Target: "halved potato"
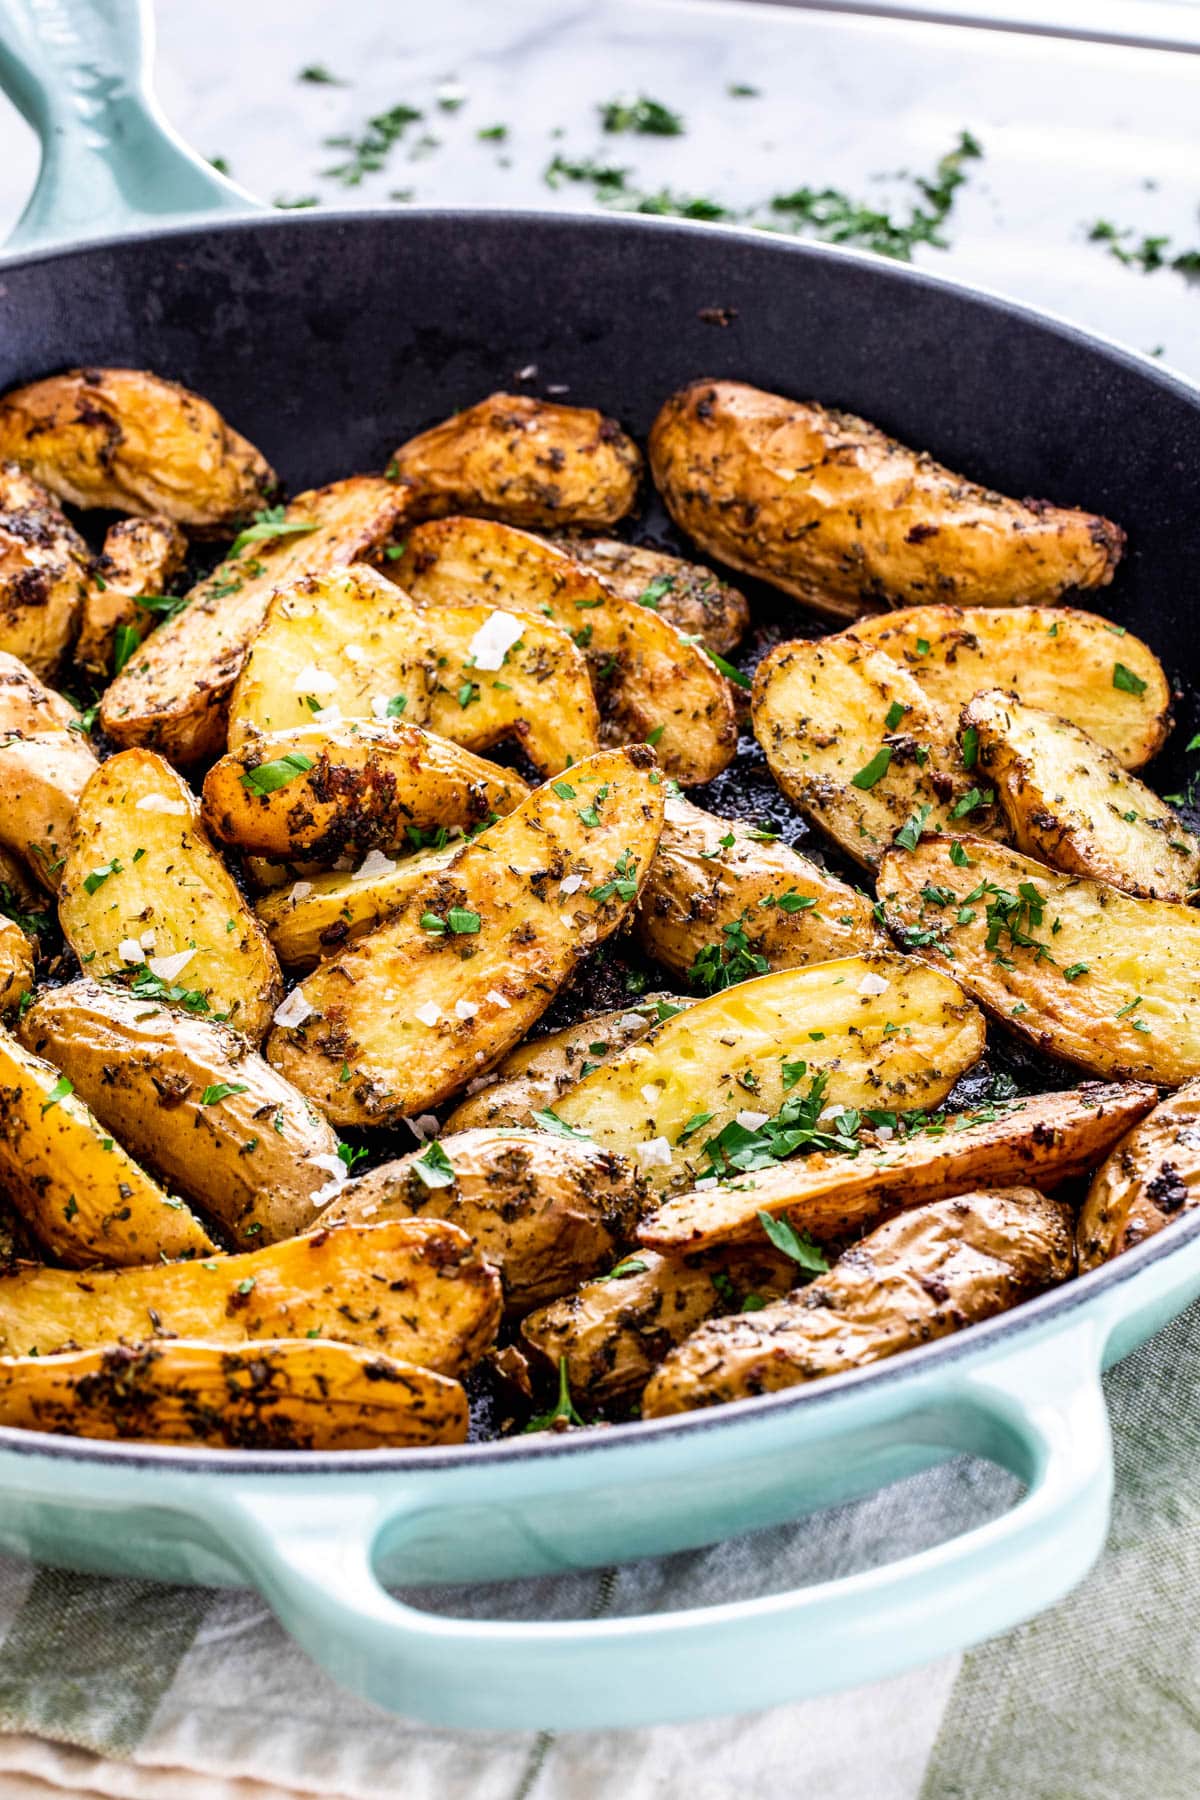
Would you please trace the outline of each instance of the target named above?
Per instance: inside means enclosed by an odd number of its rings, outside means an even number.
[[[614,594],[596,577],[541,539],[502,523],[455,516],[419,526],[408,532],[403,556],[388,570],[421,606],[436,607],[484,600],[515,614],[550,617],[567,630],[584,651],[610,739],[654,742],[665,772],[686,785],[709,781],[727,765],[736,750],[737,728],[730,686],[703,650],[652,610]]]
[[[106,732],[120,745],[147,745],[187,765],[217,755],[225,748],[227,700],[276,588],[300,577],[380,557],[403,516],[403,500],[391,482],[361,475],[298,495],[282,512],[278,536],[253,540],[190,591],[185,609],[156,629],[103,695],[100,718]]]
[[[651,1185],[662,1190],[693,1186],[695,1178],[722,1171],[729,1155],[787,1104],[820,1093],[822,1108],[925,1108],[939,1104],[961,1073],[979,1058],[984,1044],[983,1018],[951,978],[927,982],[914,961],[891,953],[847,957],[746,981],[699,1002],[598,1067],[559,1097],[553,1109],[560,1121],[635,1162]]]
[[[245,742],[213,765],[204,779],[202,817],[213,836],[245,851],[275,859],[306,858],[329,865],[344,856],[361,857],[372,851],[390,852],[405,846],[410,830],[476,826],[513,810],[530,792],[520,777],[412,724],[323,726],[319,721],[297,729],[275,732]]]
[[[342,1171],[334,1131],[232,1028],[136,996],[117,986],[84,980],[44,991],[22,1019],[19,1032],[24,1045],[62,1070],[97,1118],[153,1172],[222,1225],[236,1243],[253,1249],[312,1228],[317,1207]]]
[[[1116,756],[1124,768],[1139,769],[1161,748],[1170,728],[1170,686],[1160,661],[1142,641],[1096,614],[1069,607],[927,606],[909,608],[857,621],[853,635],[904,664],[932,704],[953,715],[980,690],[1000,687],[1013,692],[1025,703],[1069,720]]]
[[[710,649],[725,655],[737,646],[749,626],[749,607],[744,595],[705,566],[654,549],[617,540],[570,533],[549,540],[573,560],[592,570],[609,590],[624,598],[650,607],[682,631],[694,635]]]
[[[570,776],[536,790],[522,806],[462,850],[441,874],[428,877],[384,925],[317,969],[297,989],[310,1011],[298,1024],[276,1025],[267,1043],[268,1058],[339,1123],[385,1123],[440,1103],[497,1062],[536,1022],[584,954],[613,933],[627,916],[657,843],[662,821],[662,786],[648,749],[602,752],[571,769]]]
[[[84,736],[58,727],[25,735],[0,732],[0,846],[17,854],[47,892],[56,892],[70,839],[71,822],[82,794],[99,765]]]
[[[612,525],[634,506],[642,468],[641,453],[617,423],[591,408],[557,404],[525,395],[496,393],[399,446],[387,473],[403,486],[410,516],[426,518],[460,512],[497,517],[528,526]]]
[[[12,390],[0,402],[0,457],[11,457],[60,497],[81,508],[99,507],[144,515],[160,513],[194,531],[215,536],[243,521],[276,490],[277,477],[257,449],[229,426],[214,406],[183,386],[147,371],[117,368],[74,369]]]
[[[854,415],[764,392],[738,381],[695,381],[666,401],[651,430],[649,449],[653,477],[675,522],[709,553],[776,586],[819,611],[845,618],[884,604],[901,605],[932,598],[996,606],[1053,600],[1068,589],[1101,587],[1110,581],[1124,544],[1123,532],[1106,518],[1044,502],[1015,501],[966,480]]]
[[[0,914],[0,1013],[6,1012],[18,1004],[33,986],[35,965],[34,947],[24,931],[9,917]]]
[[[854,859],[870,867],[876,866],[897,833],[945,832],[957,818],[970,816],[976,829],[989,821],[988,796],[964,765],[951,720],[933,706],[905,668],[848,634],[823,639],[780,644],[763,659],[755,674],[752,705],[754,730],[777,783],[792,802],[815,821]]]
[[[261,1040],[283,991],[278,965],[265,935],[206,836],[194,797],[182,778],[154,752],[137,749],[118,753],[98,768],[83,791],[74,814],[59,890],[59,922],[69,943],[92,978],[128,971],[144,961],[162,984],[162,998],[184,998],[192,1010],[209,1011],[228,1021],[253,1042]]]
[[[533,1312],[521,1324],[521,1340],[539,1365],[556,1371],[565,1358],[570,1391],[576,1403],[592,1408],[633,1400],[667,1354],[709,1318],[741,1310],[749,1301],[752,1311],[788,1292],[799,1273],[795,1261],[771,1249],[764,1237],[762,1243],[707,1255],[668,1257],[641,1250],[626,1257],[607,1275],[581,1285],[578,1290]]]
[[[880,869],[878,891],[889,925],[914,955],[949,972],[981,1005],[1042,1050],[1103,1077],[1146,1079],[1174,1086],[1200,1073],[1200,913],[1186,905],[1133,898],[1105,884],[1055,872],[1041,863],[984,839],[958,839],[960,862],[953,861],[954,843],[925,841],[915,851],[888,855]]]
[[[62,695],[48,686],[16,656],[0,651],[0,741],[18,736],[31,736],[56,730],[66,730],[79,725],[79,718],[73,705]]]
[[[464,1443],[470,1416],[461,1384],[417,1366],[343,1343],[267,1340],[240,1349],[173,1339],[53,1355],[0,1359],[0,1423],[7,1427],[87,1438],[278,1450],[336,1450],[392,1448]]]
[[[1191,1080],[1156,1106],[1114,1149],[1095,1174],[1078,1217],[1077,1242],[1081,1273],[1095,1267],[1159,1232],[1175,1218],[1200,1205],[1200,1080]]]
[[[963,734],[973,733],[979,777],[994,786],[1016,848],[1063,871],[1091,877],[1143,897],[1184,902],[1200,887],[1200,840],[1188,832],[1173,809],[1123,767],[1117,758],[1067,720],[1025,705],[1001,689],[978,693],[962,710]]]
[[[367,859],[354,871],[312,872],[286,885],[277,886],[257,901],[255,911],[283,964],[305,968],[364,936],[388,919],[430,875],[444,871],[464,847],[459,833],[443,846],[421,850],[397,859]]]
[[[679,796],[668,796],[659,848],[639,898],[634,930],[646,952],[674,973],[686,975],[704,990],[726,984],[731,960],[747,974],[754,959],[763,957],[771,970],[799,966],[863,950],[887,948],[887,938],[875,920],[872,901],[795,850],[740,821],[726,820],[704,811]]]
[[[81,629],[75,651],[75,662],[93,674],[105,675],[114,667],[117,633],[121,634],[121,655],[124,661],[156,623],[155,609],[139,601],[158,601],[183,566],[188,542],[180,529],[165,517],[119,520],[106,534],[103,552],[93,568],[84,601]]]
[[[3,430],[0,422],[0,650],[21,659],[37,676],[49,676],[58,668],[75,633],[86,589],[90,560],[88,549],[49,493],[13,462],[3,460]]]
[[[620,1158],[585,1143],[549,1138],[543,1131],[483,1130],[448,1134],[426,1149],[382,1166],[347,1184],[319,1217],[320,1226],[343,1221],[364,1224],[414,1217],[446,1219],[468,1233],[486,1260],[500,1271],[508,1313],[519,1315],[564,1292],[611,1261],[631,1240],[641,1203],[641,1187],[631,1167]]]
[[[326,1338],[401,1357],[445,1375],[468,1370],[492,1344],[500,1319],[500,1280],[461,1230],[442,1221],[408,1219],[373,1225],[344,1225],[315,1231],[254,1252],[141,1267],[76,1271],[33,1267],[0,1277],[0,1347],[9,1355],[98,1347],[120,1340],[136,1343],[147,1331],[230,1346],[261,1338]]]
[[[1154,1106],[1157,1091],[1148,1084],[1084,1084],[1080,1088],[990,1104],[909,1129],[898,1116],[892,1137],[862,1149],[856,1157],[816,1152],[717,1186],[676,1195],[640,1222],[637,1238],[646,1245],[674,1254],[758,1239],[760,1213],[785,1218],[823,1244],[858,1235],[905,1208],[939,1199],[973,1186],[1001,1186],[1028,1181],[1047,1191],[1088,1174]]]
[[[164,1258],[201,1255],[214,1249],[211,1240],[183,1202],[165,1194],[106,1132],[59,1069],[27,1049],[0,1026],[0,1184],[36,1237],[65,1263],[78,1268],[92,1263],[133,1264]]]
[[[311,724],[315,713],[342,721],[400,719],[429,728],[472,751],[484,751],[507,739],[517,742],[540,773],[553,774],[599,748],[599,718],[582,654],[558,626],[525,616],[515,618],[490,604],[419,610],[402,590],[364,565],[291,583],[275,596],[237,682],[230,704],[229,745],[234,749],[256,732],[271,732]]]

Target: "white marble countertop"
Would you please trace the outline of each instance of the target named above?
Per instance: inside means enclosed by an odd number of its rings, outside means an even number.
[[[554,152],[619,164],[642,193],[668,188],[743,208],[800,185],[841,188],[874,205],[911,196],[911,181],[880,176],[899,169],[928,174],[965,127],[983,145],[947,226],[950,249],[918,247],[915,261],[1068,316],[1200,378],[1200,284],[1166,269],[1150,274],[1124,267],[1086,232],[1097,218],[1171,240],[1174,251],[1200,247],[1200,56],[719,0],[446,0],[428,6],[361,0],[159,0],[158,88],[170,119],[201,152],[226,159],[236,179],[265,200],[317,195],[324,205],[389,204],[397,191],[419,203],[578,208],[596,204],[586,183],[549,188],[543,174]],[[422,111],[378,170],[353,189],[319,173],[343,158],[321,140],[360,133],[369,118],[402,102]],[[28,128],[10,110],[0,114],[0,232],[15,218],[34,175],[36,151]],[[674,138],[603,132],[598,104],[641,92],[681,113],[687,130]],[[300,69],[322,64],[346,85],[299,81]],[[496,124],[508,128],[503,142],[478,136]],[[729,93],[738,83],[758,89],[753,97]]]

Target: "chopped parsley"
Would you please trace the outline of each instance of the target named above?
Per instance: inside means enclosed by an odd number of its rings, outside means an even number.
[[[851,777],[851,784],[863,792],[873,788],[889,769],[893,754],[891,746],[883,745],[868,762]]]
[[[632,102],[619,99],[602,104],[599,109],[604,131],[611,134],[630,132],[646,135],[665,136],[683,136],[685,127],[682,117],[657,100],[640,95],[637,100]]]
[[[94,894],[112,875],[123,872],[123,866],[119,859],[114,858],[107,863],[98,867],[84,877],[83,886],[89,896]]]
[[[228,560],[236,559],[246,547],[253,543],[273,540],[285,536],[308,535],[319,529],[315,521],[287,520],[285,506],[278,505],[255,512],[253,524],[243,530],[235,539],[228,553]]]
[[[223,1082],[205,1086],[201,1096],[201,1105],[208,1106],[214,1105],[229,1097],[249,1091],[246,1084],[230,1083]]]
[[[1114,688],[1135,695],[1144,694],[1148,683],[1120,662],[1116,662],[1113,667],[1112,684]]]
[[[264,796],[280,789],[312,769],[314,759],[300,752],[290,752],[281,757],[267,762],[244,772],[240,778],[241,784],[250,792],[260,796]]]
[[[774,1248],[792,1259],[805,1271],[814,1274],[827,1272],[830,1265],[825,1255],[806,1230],[798,1234],[785,1216],[775,1217],[765,1211],[759,1211],[757,1217],[764,1232]]]
[[[722,927],[722,939],[719,943],[702,946],[687,973],[688,980],[703,992],[710,994],[721,991],[744,980],[769,973],[770,965],[767,957],[753,950],[745,930],[748,913],[744,911],[740,917]]]
[[[582,1427],[587,1423],[577,1411],[572,1400],[569,1386],[567,1357],[559,1358],[559,1387],[556,1405],[552,1410],[532,1417],[524,1428],[525,1433],[565,1430],[573,1427]]]
[[[49,1111],[74,1092],[73,1083],[67,1076],[63,1075],[58,1078],[40,1109],[41,1116],[45,1116]]]
[[[414,1159],[413,1168],[424,1185],[432,1190],[454,1185],[455,1173],[453,1165],[443,1146],[434,1140]]]

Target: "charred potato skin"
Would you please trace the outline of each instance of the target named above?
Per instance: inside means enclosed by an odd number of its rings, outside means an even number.
[[[1080,1273],[1084,1273],[1145,1241],[1200,1204],[1200,1080],[1189,1081],[1161,1102],[1115,1147],[1094,1175],[1078,1218],[1077,1239]]]
[[[139,643],[155,625],[153,611],[138,604],[140,600],[162,595],[184,566],[188,543],[181,530],[166,517],[118,520],[107,532],[103,551],[93,568],[84,600],[81,628],[75,650],[75,662],[94,675],[106,675],[113,666],[115,638],[119,628],[134,632]]]
[[[719,1320],[703,1327],[668,1357],[645,1389],[643,1416],[656,1417],[757,1396],[861,1366],[916,1347],[1008,1309],[1075,1273],[1070,1208],[1028,1188],[970,1192],[903,1213],[859,1242],[801,1292],[751,1314]]]
[[[88,547],[64,516],[51,494],[5,456],[0,446],[0,650],[20,658],[38,676],[51,677],[59,667],[74,636],[84,600],[90,565]]]
[[[793,401],[732,381],[696,381],[667,400],[650,431],[649,450],[653,476],[675,522],[710,555],[775,585],[815,610],[837,618],[927,600],[995,605],[1052,601],[1068,589],[1102,587],[1111,580],[1125,537],[1112,522],[1080,511],[1009,499],[958,477],[925,454],[914,453],[855,415]]]
[[[215,1021],[137,999],[122,989],[85,980],[43,992],[22,1019],[18,1034],[27,1048],[62,1070],[101,1123],[175,1191],[217,1219],[240,1248],[258,1248],[313,1228],[316,1196],[332,1184],[328,1161],[337,1155],[338,1141],[330,1126],[235,1031]],[[205,1105],[202,1095],[218,1086],[231,1089],[218,1102]]]
[[[412,518],[432,518],[460,512],[501,519],[527,527],[609,526],[616,523],[634,507],[642,471],[642,455],[616,422],[590,408],[560,405],[530,396],[496,393],[399,446],[388,472],[403,486]]]
[[[650,605],[679,630],[698,636],[709,649],[725,656],[735,650],[749,627],[749,605],[744,595],[707,567],[646,546],[570,532],[547,539],[556,548],[597,575],[606,588],[627,600]]]
[[[12,458],[62,499],[82,508],[99,507],[142,515],[161,514],[199,534],[214,535],[245,521],[274,494],[278,482],[273,470],[253,445],[227,424],[213,405],[181,385],[142,370],[88,368],[50,377],[8,393],[0,402],[0,457]]]
[[[35,954],[33,945],[22,929],[10,918],[0,914],[0,1016],[16,1007],[33,986],[35,966]]]

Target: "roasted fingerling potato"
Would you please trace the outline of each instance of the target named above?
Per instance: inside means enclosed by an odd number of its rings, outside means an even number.
[[[107,533],[102,554],[94,562],[84,599],[81,626],[75,649],[75,663],[92,675],[116,674],[158,621],[158,608],[171,604],[165,591],[182,569],[188,549],[183,532],[167,518],[118,520]]]
[[[65,517],[52,495],[13,462],[3,460],[5,452],[0,448],[0,650],[21,659],[37,676],[52,677],[63,661],[76,632],[88,582],[90,558],[86,544]]]
[[[33,986],[35,969],[35,950],[31,940],[16,922],[0,913],[0,1014],[5,1014],[18,1005]]]
[[[73,711],[14,659],[0,658],[0,844],[0,848],[13,854],[48,894],[57,891],[77,803],[99,765],[83,731],[63,722],[63,712],[74,721]]]
[[[1069,590],[1107,586],[1122,552],[1125,536],[1117,525],[1096,515],[1039,501],[1017,501],[977,485],[886,436],[878,427],[850,413],[784,398],[735,381],[696,381],[667,400],[653,424],[648,447],[653,478],[674,520],[702,549],[731,567],[764,579],[818,612],[844,619],[885,606],[934,601],[995,606],[1053,601]]]
[[[352,871],[313,872],[275,887],[256,902],[255,912],[281,962],[291,968],[307,968],[368,934],[402,908],[409,896],[432,875],[446,870],[465,846],[460,833],[441,846],[422,849],[396,859],[371,855]]]
[[[650,607],[680,630],[694,635],[709,649],[725,656],[737,647],[749,626],[749,607],[744,595],[707,567],[649,547],[575,532],[549,538],[556,548],[597,575],[605,587],[622,598]]]
[[[1200,1204],[1200,1080],[1190,1080],[1160,1102],[1112,1151],[1096,1171],[1078,1217],[1077,1241],[1080,1272],[1085,1272],[1139,1244]]]

